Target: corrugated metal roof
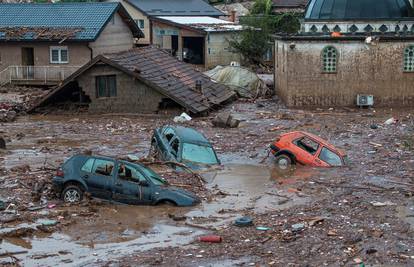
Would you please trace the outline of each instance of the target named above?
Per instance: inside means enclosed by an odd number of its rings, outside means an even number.
[[[87,70],[91,68],[96,64],[101,62],[112,66],[136,78],[146,84],[153,89],[166,96],[190,111],[196,113],[207,111],[216,106],[235,96],[235,93],[228,87],[214,82],[207,76],[196,70],[189,64],[182,62],[171,56],[167,52],[151,46],[131,49],[127,51],[111,54],[101,55],[95,58],[69,77],[57,88],[40,101],[36,106],[40,106],[50,102],[61,90],[65,90],[66,86]],[[202,91],[198,91],[195,86],[197,81],[201,81],[202,85]]]
[[[125,0],[134,6],[138,9],[150,16],[223,16],[224,14],[219,10],[210,5],[203,0]]]
[[[219,19],[206,16],[196,16],[192,17],[184,16],[159,16],[158,18],[165,21],[169,21],[174,23],[188,26],[194,28],[202,30],[207,32],[228,31],[239,31],[243,29],[243,26],[234,23],[229,21]]]
[[[0,35],[0,39],[5,39],[9,40],[14,38],[8,38],[8,34],[12,32],[17,40],[33,40],[36,35],[32,33],[46,29],[59,29],[63,31],[76,29],[76,33],[69,39],[76,40],[95,40],[107,22],[118,8],[119,3],[115,2],[111,2],[103,3],[96,2],[92,3],[67,3],[45,4],[30,4],[26,3],[14,4],[0,4],[0,31],[6,34]],[[16,32],[23,30],[22,34],[17,37]]]

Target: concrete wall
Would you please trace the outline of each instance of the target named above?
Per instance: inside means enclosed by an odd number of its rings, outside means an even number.
[[[95,42],[91,42],[89,46],[92,48],[94,57],[100,54],[106,53],[110,53],[123,51],[131,49],[134,45],[134,39],[132,33],[130,29],[127,25],[122,19],[117,12],[112,19],[108,23],[99,36]]]
[[[132,77],[110,66],[104,65],[96,65],[77,78],[77,81],[79,86],[91,100],[89,107],[89,111],[92,113],[154,113],[158,110],[160,101],[165,97],[154,90],[148,87]],[[96,98],[96,77],[101,75],[116,75],[117,97]]]
[[[22,65],[22,53],[21,51],[23,47],[34,47],[34,62],[35,66],[81,66],[85,64],[91,60],[91,52],[86,43],[71,43],[67,44],[49,43],[0,43],[0,71],[6,68],[11,65]],[[50,63],[50,46],[67,46],[69,51],[69,63],[62,64]]]
[[[218,65],[229,65],[232,61],[236,61],[240,62],[241,58],[240,54],[232,53],[229,46],[228,40],[232,38],[233,33],[227,32],[211,32],[206,39],[206,68],[213,68]]]
[[[413,46],[414,42],[405,42],[401,41],[391,42],[381,42],[375,46],[368,46],[362,41],[284,41],[276,40],[275,49],[275,87],[277,93],[285,102],[289,106],[352,106],[356,104],[356,94],[374,94],[375,105],[384,106],[406,106],[414,104],[414,73],[403,72],[403,51],[409,44]],[[322,73],[321,51],[328,45],[333,46],[338,50],[339,55],[336,73]],[[292,50],[290,46],[292,42],[296,45]]]

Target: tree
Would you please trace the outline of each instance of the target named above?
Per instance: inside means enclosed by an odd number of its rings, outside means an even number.
[[[250,14],[254,15],[258,14],[265,15],[271,15],[272,11],[272,1],[270,0],[256,0],[254,4],[253,5],[252,9],[250,12]]]
[[[273,39],[270,35],[277,33],[290,34],[297,33],[300,28],[299,18],[303,14],[289,13],[271,15],[272,9],[272,0],[256,0],[251,11],[251,16],[240,17],[240,24],[244,25],[246,29],[229,40],[230,47],[237,53],[240,53],[248,64],[259,65],[263,63],[263,57],[269,49],[271,49],[273,45]]]

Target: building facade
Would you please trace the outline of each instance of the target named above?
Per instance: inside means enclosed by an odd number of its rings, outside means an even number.
[[[277,36],[275,42],[275,86],[276,92],[288,106],[356,106],[358,95],[373,95],[375,106],[412,106],[414,102],[414,20],[412,8],[408,1],[389,1],[385,0],[335,1],[311,0],[306,13],[301,32],[293,36]],[[345,2],[351,2],[345,7],[341,5]],[[373,8],[374,1],[378,8]]]
[[[0,17],[0,86],[9,83],[26,84],[53,85],[65,78],[99,54],[117,52],[130,49],[134,46],[135,40],[143,36],[143,34],[129,16],[125,9],[118,3],[67,3],[63,4],[0,4],[0,13],[9,15]],[[28,12],[32,14],[32,18],[22,17]]]
[[[160,48],[170,51],[172,55],[183,61],[191,64],[198,65],[206,69],[212,68],[218,65],[228,65],[233,61],[240,62],[241,58],[240,54],[232,52],[228,41],[235,37],[243,28],[235,23],[214,18],[200,16],[202,17],[163,17],[151,18],[152,26],[152,43]]]

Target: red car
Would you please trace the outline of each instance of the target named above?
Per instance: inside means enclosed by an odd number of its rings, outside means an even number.
[[[345,153],[327,142],[316,135],[300,131],[283,134],[278,137],[276,141],[270,146],[272,154],[275,156],[277,164],[281,167],[286,167],[291,164],[300,163],[300,164],[318,167],[334,167],[347,165],[347,157]]]

